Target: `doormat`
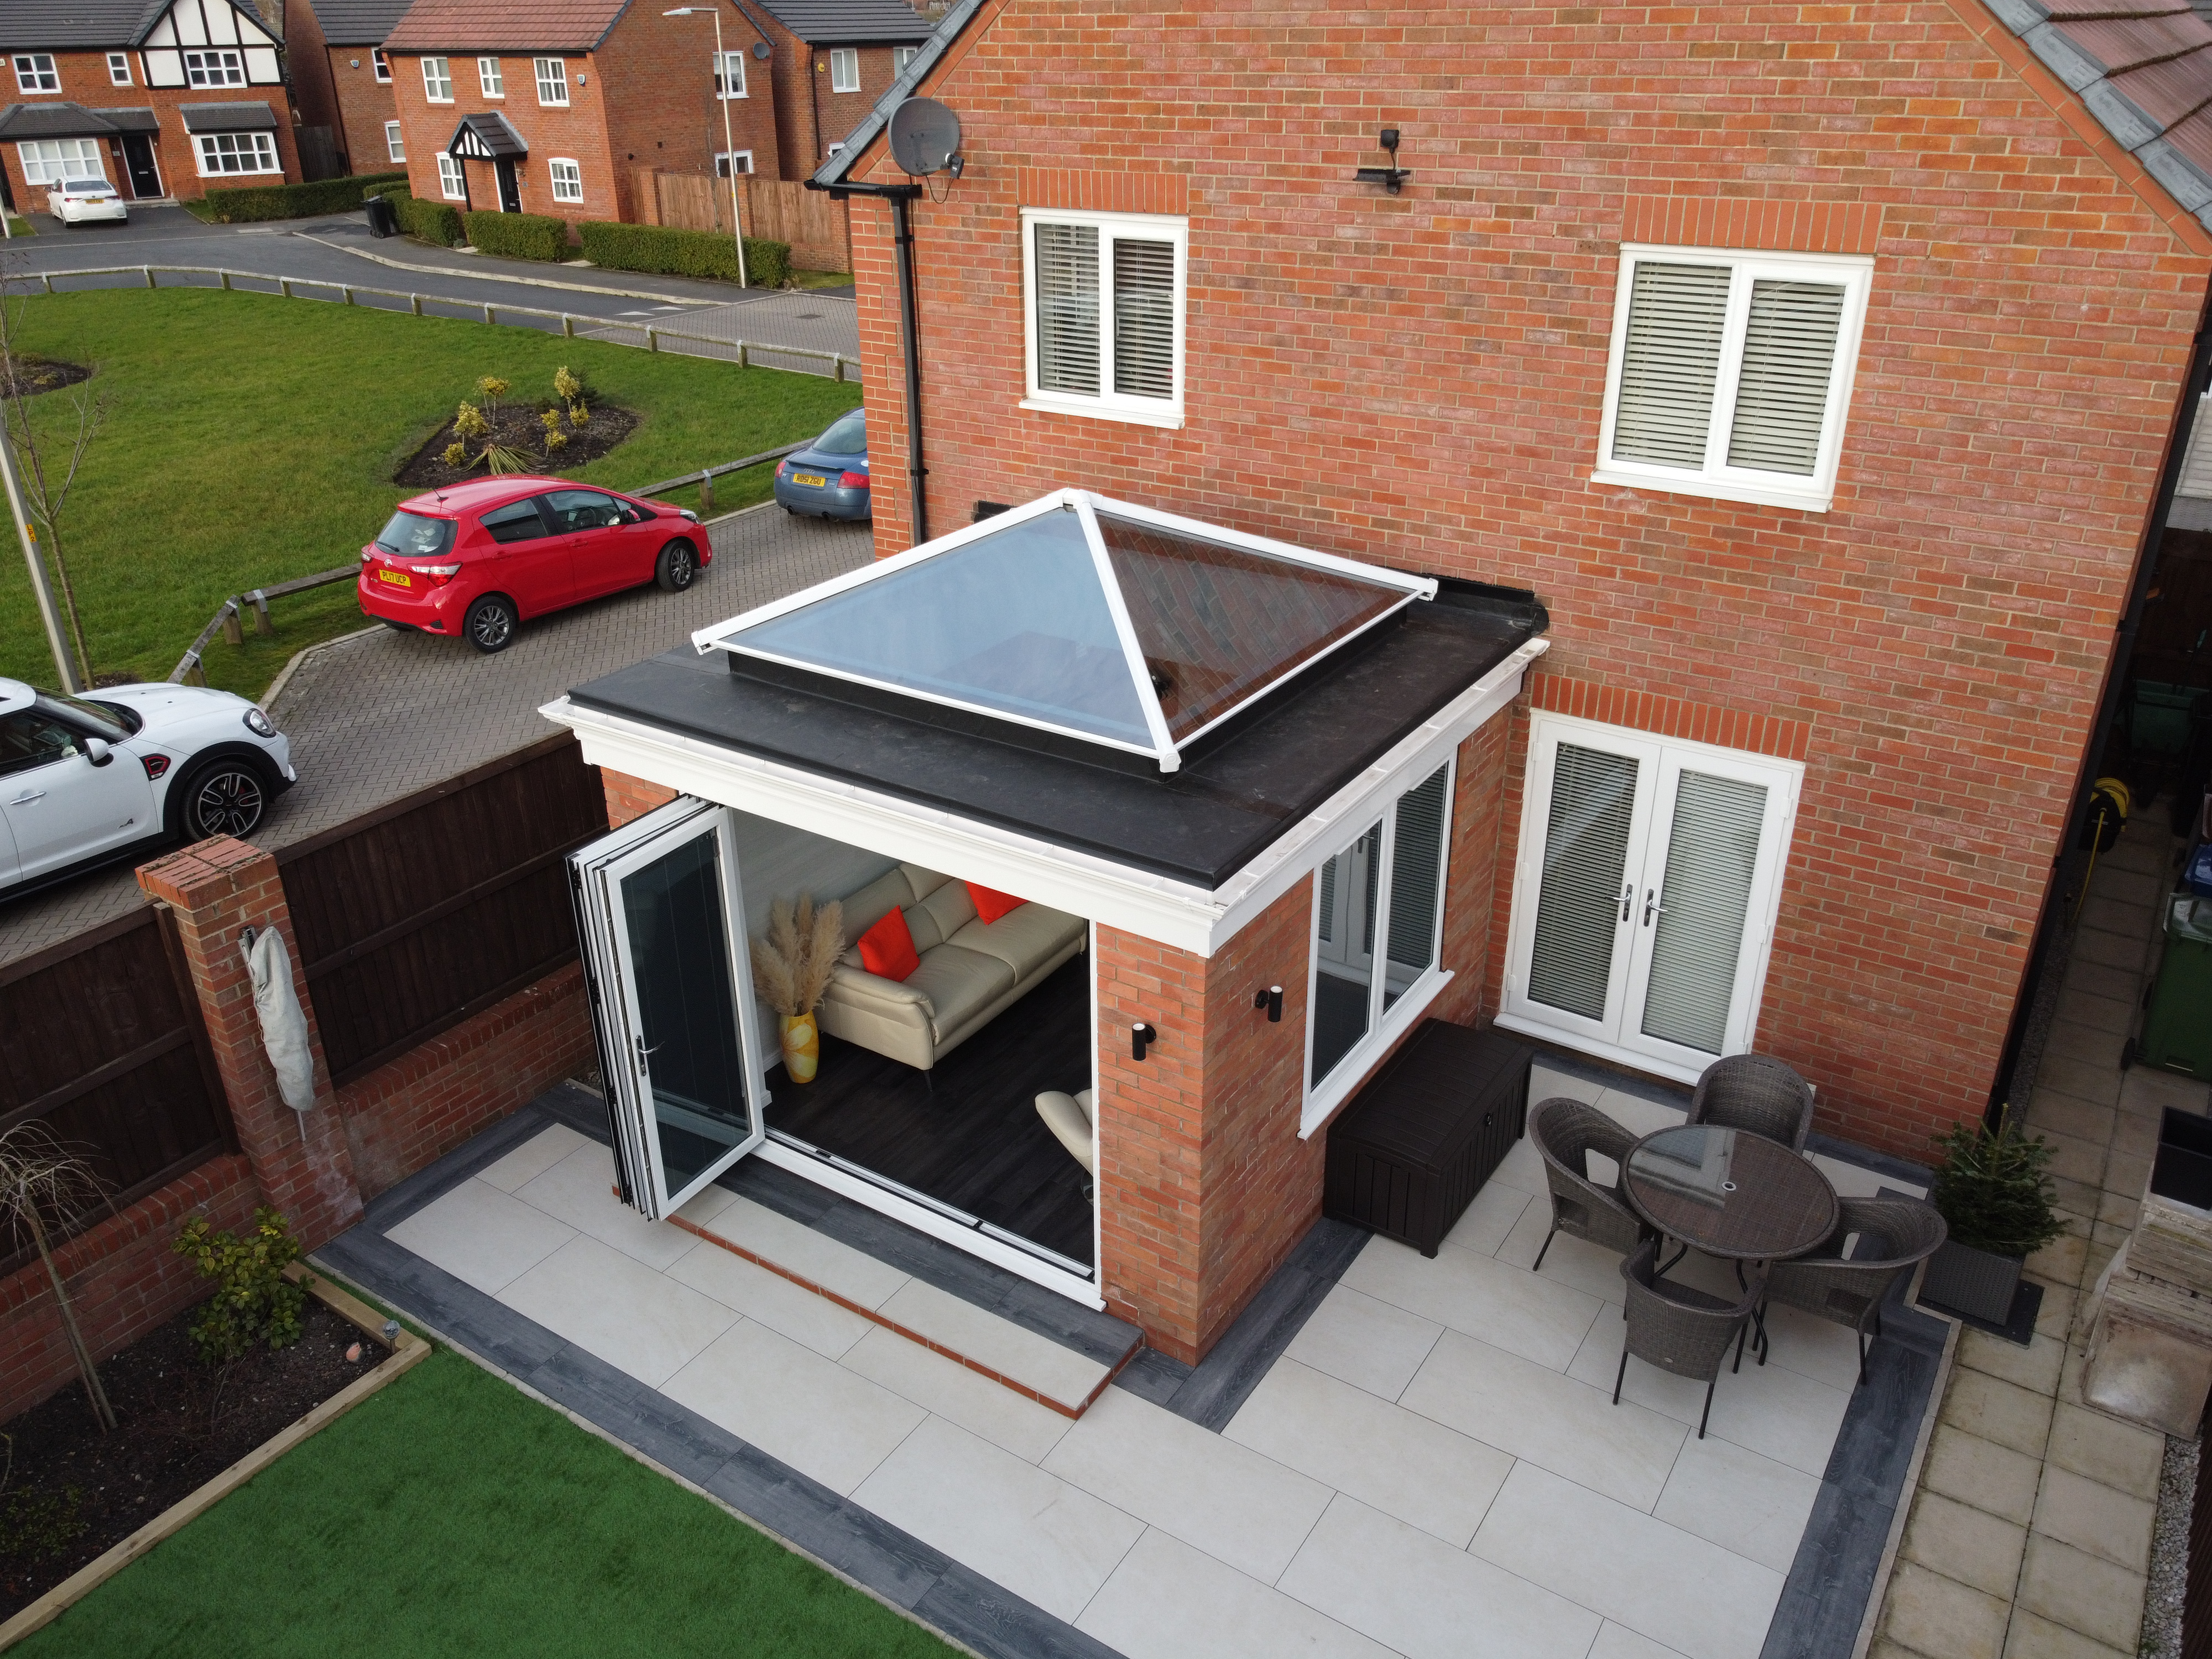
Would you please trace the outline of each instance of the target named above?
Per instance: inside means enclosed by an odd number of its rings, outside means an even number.
[[[2008,1318],[2002,1326],[1923,1297],[1919,1299],[1917,1305],[1977,1329],[1996,1335],[2024,1347],[2031,1344],[2044,1293],[2044,1287],[2024,1278],[2018,1282]]]

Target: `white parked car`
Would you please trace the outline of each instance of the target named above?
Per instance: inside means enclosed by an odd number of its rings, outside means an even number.
[[[120,222],[128,222],[127,206],[112,185],[105,180],[69,180],[50,189],[47,195],[48,210],[52,216],[67,225],[101,221]]]
[[[117,686],[82,698],[45,691],[19,681],[0,678],[0,892],[13,892],[179,836],[192,842],[221,834],[247,837],[261,824],[271,799],[295,781],[287,740],[257,706],[232,693],[164,683]]]

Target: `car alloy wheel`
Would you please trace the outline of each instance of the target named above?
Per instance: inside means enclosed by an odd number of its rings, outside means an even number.
[[[517,619],[511,603],[500,596],[488,596],[478,599],[470,607],[465,620],[465,631],[471,643],[479,651],[489,654],[503,650],[514,639]]]
[[[222,835],[242,838],[256,830],[265,811],[266,793],[263,782],[252,767],[241,762],[222,764],[195,779],[186,805],[187,829],[194,841]]]
[[[696,579],[698,568],[696,554],[688,544],[676,543],[663,550],[659,562],[658,583],[665,591],[679,592],[687,590]]]

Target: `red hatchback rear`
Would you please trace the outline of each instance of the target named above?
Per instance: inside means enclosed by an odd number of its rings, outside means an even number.
[[[674,592],[687,589],[711,561],[711,549],[693,514],[564,480],[525,475],[473,481],[407,500],[363,553],[358,588],[362,611],[392,627],[465,636],[481,652],[497,652],[512,641],[520,622],[647,581]]]

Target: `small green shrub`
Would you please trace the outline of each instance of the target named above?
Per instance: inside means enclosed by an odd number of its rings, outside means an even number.
[[[461,216],[469,240],[481,253],[548,262],[563,261],[570,253],[568,222],[559,218],[529,214],[471,211]]]
[[[1951,1239],[1963,1245],[1999,1255],[2025,1256],[2054,1240],[2063,1230],[2052,1208],[2056,1188],[2045,1170],[2055,1151],[2040,1135],[2029,1139],[2008,1120],[1995,1132],[1981,1122],[1954,1124],[1951,1130],[1932,1138],[1945,1153],[1935,1174],[1929,1198],[1946,1221]]]
[[[73,1486],[54,1493],[23,1486],[0,1495],[0,1557],[14,1556],[34,1562],[58,1557],[88,1526],[81,1516],[82,1490]]]
[[[209,216],[217,222],[230,223],[280,220],[350,211],[358,209],[368,193],[395,182],[404,186],[408,177],[404,172],[349,176],[316,182],[208,190],[204,199]]]
[[[606,222],[582,222],[577,226],[585,256],[599,266],[611,269],[737,281],[737,251],[731,238],[716,233]],[[784,242],[747,237],[744,243],[747,273],[753,286],[780,289],[789,281],[791,248]]]
[[[457,246],[464,235],[460,213],[447,204],[415,198],[403,184],[371,190],[365,194],[383,196],[392,206],[403,234],[441,246]]]
[[[205,1216],[194,1216],[173,1246],[175,1252],[191,1258],[203,1276],[217,1279],[218,1289],[188,1329],[204,1359],[214,1364],[240,1358],[258,1342],[278,1350],[301,1340],[300,1312],[306,1295],[304,1289],[283,1279],[283,1269],[299,1257],[301,1250],[281,1213],[264,1205],[257,1208],[251,1234],[242,1241],[227,1231],[212,1230]]]

